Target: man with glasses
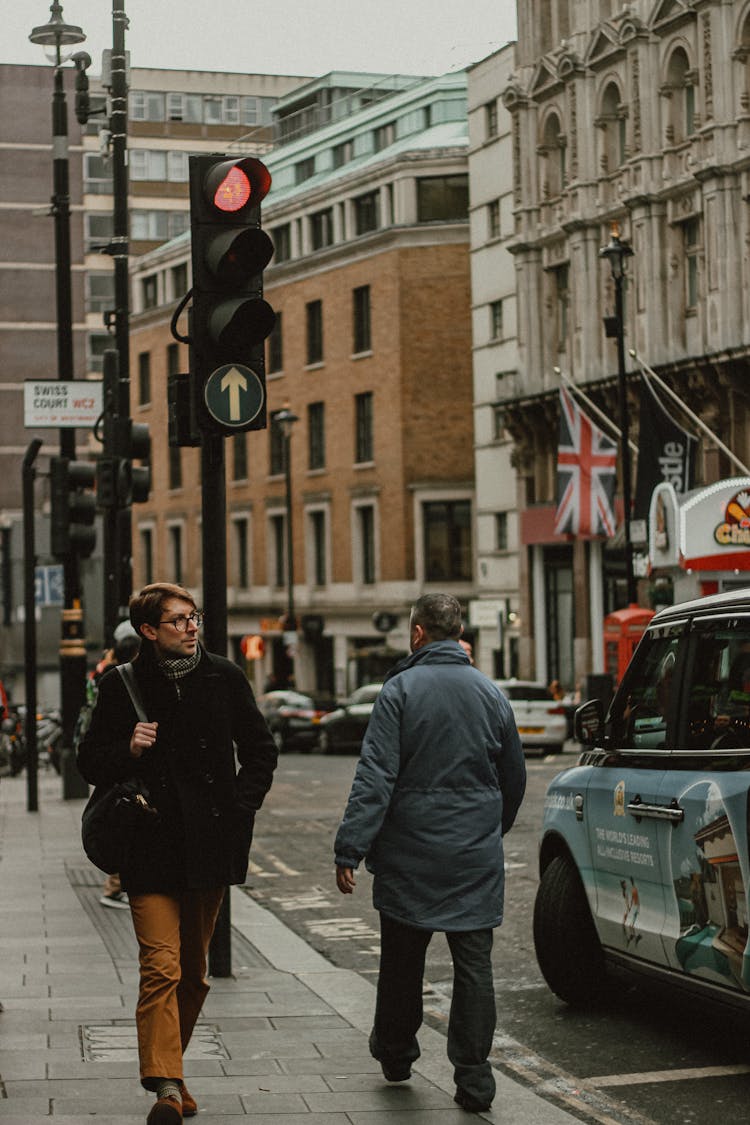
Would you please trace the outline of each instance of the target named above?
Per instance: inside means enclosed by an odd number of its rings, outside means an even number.
[[[209,988],[205,978],[208,948],[227,885],[245,882],[254,818],[270,786],[277,757],[277,750],[242,670],[226,658],[204,651],[197,636],[203,619],[187,589],[168,583],[146,585],[130,602],[130,622],[143,641],[133,671],[146,719],[139,719],[122,677],[114,674],[103,677],[89,729],[78,750],[80,772],[91,784],[107,787],[131,777],[141,779],[159,816],[147,817],[120,878],[127,893],[140,953],[140,981],[136,1013],[141,1083],[158,1096],[147,1118],[148,1125],[177,1125],[198,1110],[183,1081],[183,1056]]]

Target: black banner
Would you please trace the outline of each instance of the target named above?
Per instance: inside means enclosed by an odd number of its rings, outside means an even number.
[[[695,458],[698,443],[698,439],[683,429],[664,408],[646,379],[642,383],[640,399],[640,424],[638,445],[637,482],[633,515],[635,519],[647,519],[653,490],[656,485],[666,481],[672,484],[677,494],[688,492],[693,486]]]

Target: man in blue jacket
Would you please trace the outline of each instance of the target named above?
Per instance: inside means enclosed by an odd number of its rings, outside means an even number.
[[[496,1088],[489,1057],[496,1020],[491,954],[494,927],[502,922],[504,882],[503,837],[514,822],[525,788],[525,760],[510,705],[497,687],[474,667],[458,640],[462,632],[460,603],[450,594],[428,594],[417,599],[410,617],[410,654],[391,671],[372,712],[343,821],[334,842],[338,890],[347,895],[355,890],[354,870],[363,858],[374,876],[373,900],[381,921],[381,954],[375,1017],[369,1047],[388,1081],[405,1081],[420,1053],[416,1034],[422,1022],[422,984],[426,951],[434,931],[445,931],[455,969],[447,1048],[457,1086],[455,1102],[476,1113],[489,1108]]]

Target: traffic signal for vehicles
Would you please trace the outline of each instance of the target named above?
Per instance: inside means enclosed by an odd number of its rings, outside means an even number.
[[[266,427],[264,341],[273,329],[276,314],[263,298],[263,271],[273,255],[273,244],[261,225],[261,203],[270,188],[271,176],[264,164],[255,157],[232,158],[214,154],[189,157],[193,286],[191,326],[191,404],[197,425],[205,431],[227,433]]]
[[[115,448],[126,451],[126,456],[99,456],[96,468],[96,501],[99,508],[106,510],[128,508],[131,504],[148,501],[151,485],[151,472],[149,462],[151,445],[150,428],[146,423],[134,423],[129,419],[117,419],[113,423]],[[133,459],[141,461],[139,465],[133,465]]]
[[[51,550],[53,555],[62,559],[72,556],[87,558],[92,554],[96,539],[94,524],[96,509],[96,499],[93,492],[96,473],[94,465],[89,462],[71,460],[65,457],[54,457],[50,465],[51,495]]]

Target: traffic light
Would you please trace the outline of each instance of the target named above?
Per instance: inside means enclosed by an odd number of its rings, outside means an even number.
[[[191,406],[196,424],[203,431],[225,433],[266,428],[264,341],[275,324],[275,312],[263,298],[263,271],[273,255],[273,244],[261,225],[261,203],[270,188],[271,176],[264,164],[254,156],[237,159],[215,154],[189,157],[193,286],[191,322]]]
[[[128,456],[99,456],[96,467],[96,500],[98,508],[106,510],[128,508],[132,504],[148,501],[151,485],[150,454],[151,446],[150,429],[147,423],[133,423],[130,419],[118,419],[113,420],[112,440],[118,450],[125,450]],[[134,465],[132,460],[139,460],[142,464]]]
[[[96,499],[92,490],[94,485],[96,473],[94,465],[89,462],[71,460],[65,457],[54,457],[50,465],[51,495],[51,550],[53,555],[62,559],[72,556],[87,558],[92,554],[96,539],[94,524],[96,509]]]

